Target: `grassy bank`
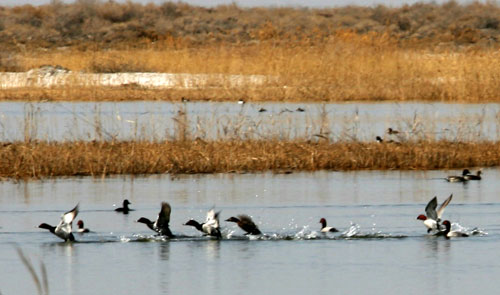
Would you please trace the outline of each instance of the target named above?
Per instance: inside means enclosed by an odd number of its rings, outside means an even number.
[[[143,142],[78,142],[56,143],[40,142],[4,144],[0,149],[0,176],[6,178],[40,178],[56,176],[80,176],[89,175],[97,177],[116,174],[133,174],[257,172],[270,171],[281,172],[331,170],[390,169],[434,169],[500,166],[500,143],[485,142],[479,143],[423,142],[397,144],[359,143],[338,143],[291,141],[217,141],[213,142],[195,141],[176,141],[159,143]]]
[[[79,51],[32,53],[20,57],[25,69],[38,67],[45,63],[61,65],[74,71],[99,72],[125,72],[129,71],[148,72],[235,74],[249,75],[254,74],[266,75],[273,78],[261,85],[249,85],[245,87],[226,87],[224,82],[218,82],[216,87],[205,87],[165,89],[151,89],[135,85],[127,85],[112,87],[77,87],[70,85],[48,88],[24,88],[1,90],[0,100],[63,100],[67,101],[96,100],[162,100],[177,101],[184,97],[191,100],[234,101],[241,99],[252,101],[416,101],[467,102],[500,102],[500,60],[498,51],[492,50],[431,53],[419,50],[400,49],[390,44],[383,44],[378,47],[356,36],[355,34],[343,37],[333,38],[331,42],[316,46],[277,47],[269,43],[245,47],[234,47],[206,46],[195,49],[133,49],[121,51],[105,51],[92,54]]]

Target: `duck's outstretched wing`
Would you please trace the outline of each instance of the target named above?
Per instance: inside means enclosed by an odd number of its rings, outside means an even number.
[[[437,211],[437,218],[440,219],[441,219],[442,214],[443,214],[446,207],[451,201],[453,196],[453,194],[452,194],[442,203]]]
[[[436,213],[437,203],[437,197],[435,196],[434,198],[430,200],[425,209],[426,214],[427,218],[434,219],[432,220],[437,220],[438,216],[437,211]]]
[[[160,211],[158,216],[157,223],[158,227],[168,226],[169,224],[171,212],[171,208],[170,204],[166,202],[162,202],[161,211]]]
[[[57,226],[56,227],[54,233],[60,237],[64,239],[74,240],[73,236],[72,235],[72,223],[78,214],[78,210],[79,204],[77,204],[73,209],[65,213],[61,216],[61,220]]]
[[[207,212],[207,218],[205,224],[208,226],[215,228],[219,228],[219,218],[220,210],[219,212],[215,212],[214,207]]]
[[[71,224],[78,214],[79,204],[77,204],[73,209],[65,213],[61,216],[61,220],[59,224]]]

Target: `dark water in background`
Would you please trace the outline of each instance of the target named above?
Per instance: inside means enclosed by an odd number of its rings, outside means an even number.
[[[113,138],[120,140],[163,140],[177,137],[181,125],[192,138],[213,139],[292,139],[296,138],[319,139],[315,135],[320,134],[334,140],[349,140],[374,141],[377,135],[391,140],[443,139],[467,141],[486,140],[500,140],[500,104],[384,103],[329,104],[251,103],[240,105],[234,102],[200,102],[192,103],[142,102],[96,103],[40,103],[0,102],[0,141],[23,140],[27,138],[45,140],[89,140],[100,139],[109,140]],[[397,136],[390,136],[385,133],[389,126],[402,132]],[[186,113],[185,117],[179,117],[179,112]],[[299,107],[305,111],[299,112]],[[258,111],[265,108],[265,112]]]
[[[391,171],[295,173],[287,175],[263,174],[227,174],[183,176],[173,179],[168,176],[155,176],[140,178],[121,177],[104,179],[74,178],[14,183],[0,182],[0,294],[36,294],[35,284],[16,253],[16,245],[22,248],[38,270],[40,261],[44,262],[48,273],[50,294],[296,294],[308,292],[314,294],[496,294],[500,285],[496,279],[500,274],[500,266],[497,253],[500,246],[500,202],[498,197],[500,169],[484,169],[483,181],[464,184],[447,183],[441,178],[460,171],[403,172]],[[196,230],[181,225],[191,218],[204,220],[206,211],[214,205],[222,211],[221,220],[240,213],[250,214],[268,238],[259,240],[246,237],[233,224],[222,221],[224,240],[216,241],[201,237]],[[425,204],[436,194],[440,202],[451,193],[455,195],[443,216],[470,231],[477,227],[484,234],[448,240],[427,236],[425,228],[415,217],[424,211]],[[42,222],[57,224],[60,215],[74,206],[78,201],[81,209],[79,216],[93,232],[85,236],[76,235],[78,243],[66,244],[53,235],[35,227]],[[180,238],[168,241],[155,238],[150,230],[134,221],[141,217],[156,218],[161,201],[169,201],[172,206],[171,229]],[[319,233],[319,220],[322,216],[343,232],[326,236]],[[113,212],[113,203],[118,204],[127,197],[136,211],[124,216]]]

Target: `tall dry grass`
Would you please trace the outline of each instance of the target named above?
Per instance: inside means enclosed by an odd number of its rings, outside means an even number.
[[[393,144],[363,143],[355,142],[335,143],[321,142],[268,140],[264,141],[219,141],[207,142],[199,140],[156,142],[69,142],[65,143],[35,142],[5,144],[0,149],[0,176],[4,178],[39,178],[61,176],[81,176],[88,175],[98,177],[116,174],[207,173],[282,171],[348,170],[371,169],[428,169],[499,166],[500,162],[500,143],[492,142],[470,143],[446,142],[448,141]]]
[[[37,68],[45,64],[60,65],[74,71],[97,72],[148,72],[238,74],[248,75],[257,74],[270,76],[269,82],[263,85],[243,87],[218,87],[187,89],[146,89],[142,87],[74,87],[70,85],[52,89],[18,89],[1,91],[0,99],[11,100],[177,100],[184,96],[192,100],[235,100],[242,99],[260,101],[407,101],[415,100],[428,101],[486,102],[500,101],[500,55],[498,51],[486,49],[457,52],[449,51],[434,51],[415,49],[401,49],[390,36],[376,34],[360,36],[353,32],[343,31],[335,34],[322,43],[314,45],[300,43],[289,46],[285,44],[277,45],[272,42],[264,42],[250,46],[208,45],[195,48],[174,49],[167,46],[156,45],[146,49],[113,50],[86,52],[70,49],[20,54],[16,58],[23,69]]]

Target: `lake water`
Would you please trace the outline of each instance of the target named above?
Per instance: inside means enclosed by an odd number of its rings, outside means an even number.
[[[35,284],[17,254],[16,247],[20,247],[38,271],[42,261],[47,269],[50,294],[368,294],[496,294],[499,286],[500,265],[496,259],[500,243],[499,169],[483,169],[484,180],[464,184],[448,183],[442,178],[461,171],[400,172],[396,171],[328,172],[281,174],[225,174],[182,176],[121,177],[100,179],[74,178],[24,182],[0,181],[0,294],[36,294]],[[195,229],[181,225],[191,218],[204,220],[206,211],[215,205],[221,211],[221,220],[240,213],[250,214],[265,234],[261,239],[248,238],[233,224],[222,221],[224,240],[218,241],[203,237]],[[426,235],[426,228],[415,218],[424,211],[426,203],[436,194],[440,202],[453,192],[453,199],[443,216],[470,233],[479,233],[467,238],[444,239]],[[79,218],[94,232],[82,236],[77,234],[75,243],[66,243],[44,230],[35,227],[42,222],[56,224],[61,214],[80,202]],[[157,239],[145,225],[133,222],[142,216],[155,219],[163,200],[172,204],[171,229],[179,238],[169,240]],[[319,220],[322,216],[342,232],[325,236],[319,233]],[[128,215],[115,214],[113,204],[120,204],[124,198],[131,200],[133,211]]]
[[[271,138],[286,139],[318,139],[318,135],[334,140],[350,140],[373,141],[377,135],[389,140],[444,139],[465,141],[488,140],[500,140],[500,104],[386,103],[337,103],[325,104],[303,103],[248,103],[241,105],[234,102],[199,102],[193,103],[149,102],[82,103],[42,103],[0,102],[0,141],[10,141],[30,139],[51,140],[61,141],[66,140],[162,140],[175,138],[182,134],[207,140],[216,139],[267,139]],[[389,126],[402,132],[396,136],[390,136],[384,133]]]

